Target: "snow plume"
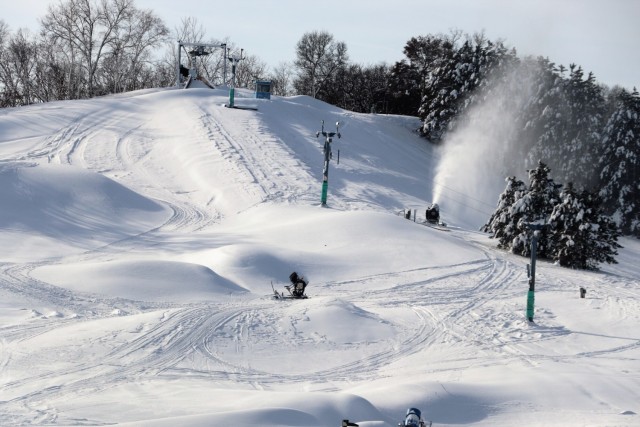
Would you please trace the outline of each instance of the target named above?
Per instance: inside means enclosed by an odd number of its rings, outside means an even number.
[[[517,114],[530,96],[530,86],[515,78],[516,74],[515,70],[505,78],[500,79],[499,83],[490,83],[486,88],[480,89],[482,93],[468,110],[458,120],[454,130],[445,137],[442,144],[440,161],[437,167],[434,181],[432,201],[440,205],[444,220],[467,227],[478,228],[483,225],[495,209],[498,197],[504,188],[504,178],[514,173],[521,161],[514,157],[513,141],[517,142],[518,120]],[[525,171],[517,171],[518,176]]]

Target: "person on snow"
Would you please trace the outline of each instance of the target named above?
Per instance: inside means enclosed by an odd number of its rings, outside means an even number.
[[[426,426],[421,418],[421,413],[419,409],[415,408],[408,408],[405,419],[403,424],[400,424],[405,427],[421,427]]]
[[[298,273],[294,271],[289,277],[291,282],[293,286],[291,294],[295,297],[303,297],[305,289],[308,283],[303,276],[298,275]]]

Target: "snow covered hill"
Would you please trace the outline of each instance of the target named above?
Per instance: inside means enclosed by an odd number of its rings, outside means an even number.
[[[525,320],[527,260],[498,251],[485,235],[473,231],[486,219],[473,209],[442,210],[451,231],[444,232],[419,224],[433,193],[439,153],[412,131],[420,125],[415,118],[351,113],[304,96],[256,101],[249,92],[237,91],[236,105],[257,107],[257,111],[224,108],[228,93],[207,89],[142,91],[84,101],[60,102],[0,111],[0,425],[247,426],[339,426],[343,418],[367,426],[396,426],[408,407],[418,407],[434,425],[640,426],[640,276],[638,240],[624,239],[618,265],[604,267],[602,272],[571,271],[543,262],[538,263],[535,324]],[[323,120],[328,131],[339,121],[342,139],[334,139],[327,208],[320,205],[324,142],[315,136]],[[308,300],[278,301],[271,298],[272,285],[281,291],[294,270],[309,278]],[[419,221],[403,219],[401,211],[416,208]],[[587,299],[579,298],[579,287],[587,288]]]

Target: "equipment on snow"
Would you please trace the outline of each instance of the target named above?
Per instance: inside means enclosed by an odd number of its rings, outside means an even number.
[[[446,227],[448,225],[440,220],[440,214],[439,207],[437,203],[433,203],[425,210],[425,217],[426,219],[423,224],[439,230],[446,231],[450,231]]]
[[[537,246],[537,242],[541,232],[544,228],[546,224],[531,223],[527,223],[526,226],[533,231],[533,236],[531,242],[531,264],[526,266],[529,280],[529,289],[527,295],[527,304],[526,315],[529,322],[533,322],[534,315],[535,295],[535,282],[536,266]]]
[[[347,419],[343,420],[341,426],[344,427],[359,427],[359,425],[355,423],[352,423]]]
[[[322,120],[322,127],[321,131],[316,132],[316,137],[319,137],[321,135],[325,137],[325,141],[323,150],[324,154],[323,181],[322,185],[321,202],[321,206],[326,206],[327,202],[328,183],[329,169],[329,163],[332,158],[331,144],[333,141],[333,137],[336,136],[340,139],[341,135],[339,131],[339,122],[336,122],[336,132],[328,132],[324,130],[324,120]],[[339,162],[339,150],[338,152],[338,164]]]
[[[431,427],[432,421],[426,422],[422,419],[421,411],[416,408],[408,408],[404,421],[398,424],[399,427]]]
[[[437,203],[433,203],[427,208],[425,214],[427,223],[428,222],[434,224],[438,224],[440,220],[440,218],[439,207]]]
[[[282,292],[279,292],[275,290],[272,282],[272,287],[275,299],[307,299],[308,297],[304,293],[307,286],[308,282],[305,278],[294,271],[289,276],[290,281],[292,285],[285,285],[285,290],[286,288],[290,295],[286,295]]]

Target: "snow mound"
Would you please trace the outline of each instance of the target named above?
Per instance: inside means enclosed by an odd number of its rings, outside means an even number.
[[[245,292],[245,290],[217,274],[205,266],[183,262],[150,260],[138,260],[134,261],[117,261],[98,263],[73,264],[64,266],[45,266],[32,271],[33,276],[59,286],[76,291],[99,294],[107,296],[134,300],[159,302],[163,301],[184,302],[214,299],[222,294],[228,294],[236,292]]]
[[[193,427],[216,426],[291,426],[303,427],[339,426],[342,419],[361,420],[376,420],[363,425],[371,426],[382,425],[379,420],[386,420],[370,402],[363,398],[349,393],[327,393],[317,392],[309,394],[284,392],[267,394],[263,392],[243,392],[216,390],[211,390],[209,398],[214,400],[223,399],[229,402],[229,406],[246,408],[189,416],[176,417],[118,424],[124,427],[135,427],[152,426],[156,427],[173,426]]]
[[[392,338],[396,331],[393,325],[376,315],[361,308],[354,304],[344,300],[333,298],[314,298],[314,300],[304,305],[300,305],[292,309],[300,312],[299,318],[303,321],[296,322],[296,328],[299,333],[322,336],[328,341],[342,344],[368,342],[373,342]]]
[[[7,230],[11,243],[0,246],[0,258],[12,260],[31,259],[62,255],[66,252],[92,248],[140,233],[160,224],[169,217],[170,211],[159,204],[99,174],[70,166],[38,165],[17,162],[0,165],[0,198],[3,202],[3,207],[0,211],[0,229]]]
[[[453,236],[415,223],[391,214],[365,211],[343,211],[315,206],[263,205],[229,219],[226,224],[228,232],[241,236],[239,243],[222,247],[193,256],[190,261],[205,264],[205,260],[214,260],[216,271],[227,272],[226,277],[233,277],[236,282],[252,290],[271,291],[269,283],[288,282],[288,276],[293,271],[303,274],[309,281],[308,293],[312,295],[320,277],[324,282],[344,280],[347,276],[366,277],[398,269],[414,269],[427,267],[470,263],[483,258],[482,253]],[[454,247],[456,251],[442,252],[442,247]]]

